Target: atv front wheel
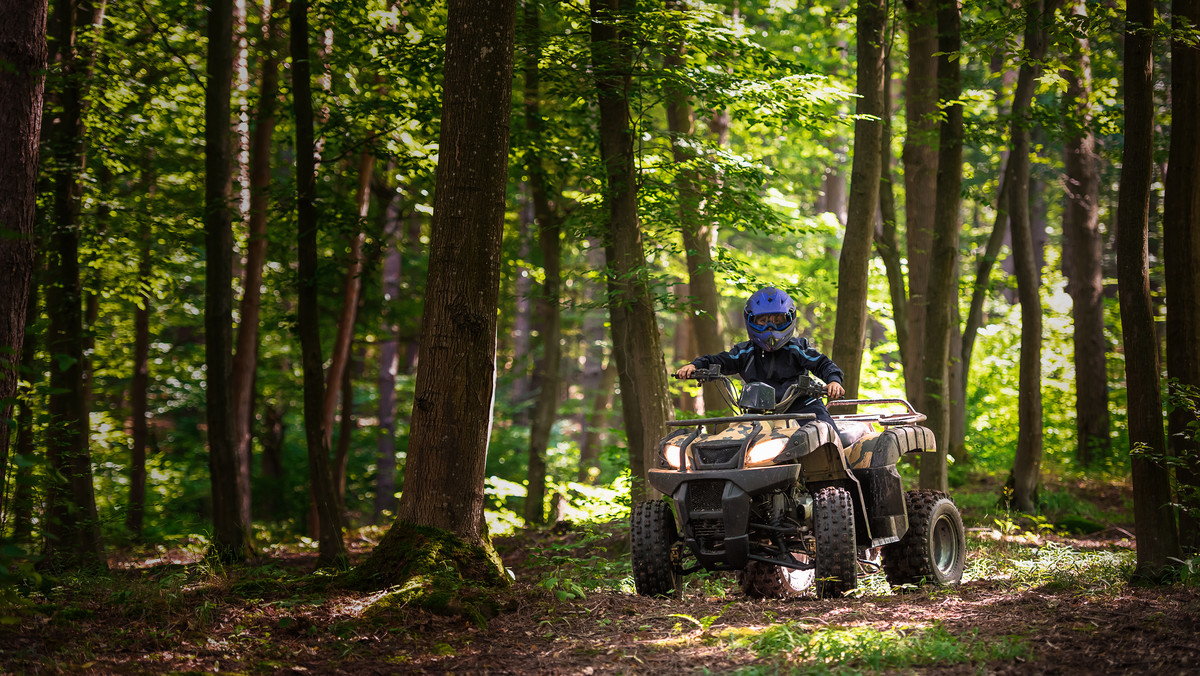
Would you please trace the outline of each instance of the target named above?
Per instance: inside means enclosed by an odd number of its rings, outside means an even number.
[[[819,490],[813,497],[813,511],[815,524],[816,556],[816,582],[818,599],[837,598],[857,587],[857,555],[853,503],[849,492],[844,488],[832,486]]]
[[[815,575],[813,569],[803,570],[756,561],[750,561],[744,571],[737,571],[735,576],[743,593],[752,598],[784,598],[802,593],[812,585]],[[796,558],[805,559],[804,555],[800,554]]]
[[[900,541],[884,546],[882,550],[883,565],[888,582],[893,585],[916,584],[923,581],[941,586],[957,585],[961,580],[965,565],[966,553],[965,532],[959,511],[952,499],[944,492],[921,489],[908,491],[905,495],[909,524],[909,529]]]
[[[682,570],[677,561],[671,559],[679,538],[673,515],[666,501],[640,501],[632,511],[630,537],[632,566],[635,588],[640,596],[668,596],[674,591],[682,591]]]

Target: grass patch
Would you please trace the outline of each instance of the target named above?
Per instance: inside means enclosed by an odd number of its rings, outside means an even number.
[[[1125,550],[1081,551],[1065,545],[1049,542],[1037,548],[1007,543],[985,542],[981,547],[974,540],[969,544],[968,563],[963,582],[986,579],[1005,581],[1015,589],[1046,587],[1052,590],[1075,589],[1082,593],[1097,594],[1115,591],[1125,587],[1132,575],[1136,562],[1136,552]]]
[[[753,666],[734,672],[743,675],[780,673],[819,674],[845,670],[888,671],[957,664],[979,665],[1029,656],[1031,650],[1022,638],[1007,636],[985,641],[974,631],[967,635],[954,635],[939,625],[928,627],[895,627],[883,630],[872,627],[831,627],[814,629],[810,626],[794,622],[784,622],[752,635],[743,634],[728,640],[731,646],[750,650],[771,664]]]

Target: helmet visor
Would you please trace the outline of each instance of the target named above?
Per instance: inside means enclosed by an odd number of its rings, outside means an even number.
[[[790,326],[792,322],[792,317],[790,313],[764,313],[749,316],[749,324],[757,331],[780,331],[784,330]]]

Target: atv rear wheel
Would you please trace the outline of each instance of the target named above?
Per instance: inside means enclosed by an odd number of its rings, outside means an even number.
[[[737,571],[735,576],[743,593],[752,598],[784,598],[802,593],[813,584],[815,574],[812,569],[802,570],[751,560],[744,571]],[[807,560],[803,554],[796,555],[799,560]]]
[[[900,541],[884,546],[882,551],[883,565],[888,582],[893,585],[917,584],[923,581],[940,586],[957,585],[961,580],[965,565],[966,554],[965,531],[959,511],[952,499],[944,492],[921,489],[908,491],[905,495],[909,524],[909,529]]]
[[[813,507],[816,547],[816,569],[815,573],[818,597],[823,599],[840,597],[857,586],[857,554],[853,503],[849,492],[843,488],[831,486],[819,490],[813,497]]]
[[[632,566],[635,588],[640,596],[667,596],[674,592],[682,592],[682,570],[677,559],[673,559],[679,538],[673,514],[665,500],[639,502],[632,511],[630,537]]]

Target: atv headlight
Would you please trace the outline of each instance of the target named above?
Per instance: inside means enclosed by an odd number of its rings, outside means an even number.
[[[788,441],[788,438],[778,437],[780,438],[772,438],[759,442],[749,449],[746,460],[746,467],[770,464],[784,449]]]
[[[666,461],[667,465],[673,469],[679,469],[682,463],[687,460],[683,454],[680,446],[673,443],[668,443],[663,450],[663,454]]]

